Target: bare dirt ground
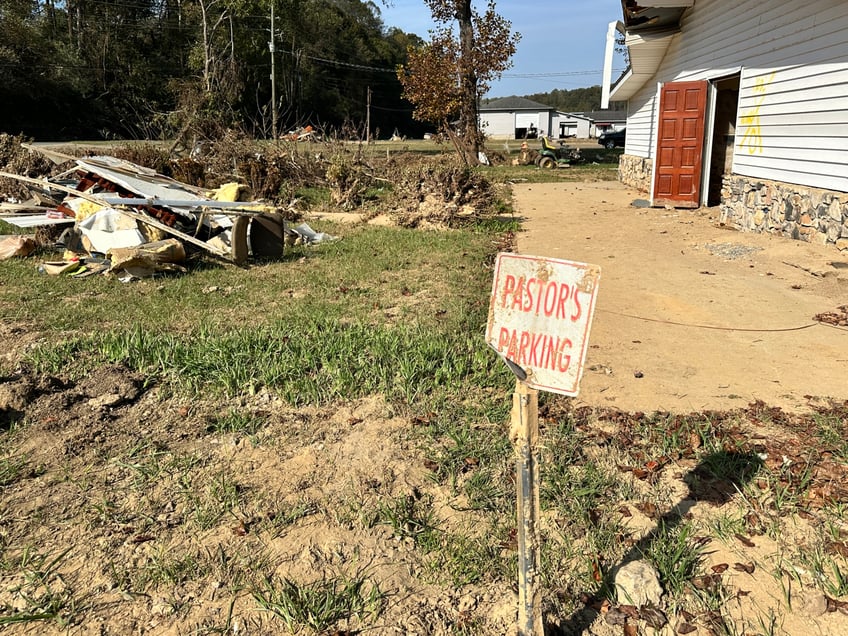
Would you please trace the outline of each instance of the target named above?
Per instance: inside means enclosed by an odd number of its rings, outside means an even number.
[[[783,238],[736,231],[720,223],[718,209],[681,210],[640,208],[630,205],[645,195],[614,182],[517,185],[514,189],[517,212],[524,220],[517,247],[521,253],[599,264],[603,270],[580,397],[582,403],[628,410],[685,412],[743,407],[756,399],[789,410],[803,410],[814,397],[848,398],[848,329],[815,322],[814,317],[848,304],[848,254],[841,254],[832,246],[813,245]]]

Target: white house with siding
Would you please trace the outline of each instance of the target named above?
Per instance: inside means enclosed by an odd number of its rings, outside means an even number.
[[[551,107],[523,97],[508,97],[494,100],[479,107],[481,128],[492,139],[534,139],[543,134],[555,138],[576,137],[589,138],[592,123],[589,118],[581,115],[561,112]]]
[[[745,229],[778,232],[797,238],[835,244],[848,250],[848,4],[843,0],[771,0],[622,0],[622,19],[609,25],[606,69],[610,69],[616,31],[624,34],[631,66],[614,84],[605,81],[604,100],[627,101],[627,140],[620,166],[621,179],[648,192],[653,203],[680,206],[721,205],[723,217]]]

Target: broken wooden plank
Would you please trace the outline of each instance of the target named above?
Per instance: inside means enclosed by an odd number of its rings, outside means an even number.
[[[119,207],[115,207],[116,210],[139,221],[163,231],[186,242],[201,248],[215,256],[230,261],[230,256],[227,252],[218,249],[190,235],[175,229],[153,218],[134,211]],[[99,205],[104,205],[104,201],[98,197],[64,186],[37,179],[0,171],[0,177],[5,177],[45,187],[49,187],[81,198]]]

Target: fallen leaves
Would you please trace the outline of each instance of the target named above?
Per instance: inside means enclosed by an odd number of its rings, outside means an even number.
[[[667,616],[659,609],[652,607],[645,607],[640,610],[641,619],[645,621],[651,628],[658,630],[662,629],[668,622]]]
[[[632,634],[638,634],[638,621],[644,621],[648,626],[658,630],[663,628],[668,622],[666,615],[660,609],[650,606],[646,606],[639,608],[632,605],[623,604],[616,607],[613,606],[602,608],[602,614],[606,623],[613,626],[623,626],[625,635]]]
[[[837,326],[848,326],[848,305],[841,305],[835,310],[818,314],[813,317],[814,321]]]
[[[738,563],[738,562],[734,564],[733,569],[737,571],[749,574],[753,574],[755,570],[755,566],[753,562],[744,563]]]
[[[838,611],[843,614],[848,615],[848,601],[840,601],[832,598],[828,596],[825,596],[826,602],[826,612],[831,613]]]
[[[691,583],[696,589],[704,591],[714,591],[718,589],[721,584],[721,574],[709,574],[693,577],[690,581]]]

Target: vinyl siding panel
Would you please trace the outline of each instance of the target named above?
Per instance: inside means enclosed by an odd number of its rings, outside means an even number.
[[[848,37],[848,5],[842,0],[811,0],[801,3],[779,0],[767,3],[761,0],[701,0],[683,16],[680,33],[674,37],[655,77],[630,100],[627,153],[650,158],[656,145],[655,126],[658,107],[658,84],[667,82],[715,79],[741,71],[740,97],[733,171],[743,175],[848,192]]]
[[[640,94],[629,100],[628,107],[627,133],[625,149],[626,154],[647,158],[653,156],[654,137],[656,108],[654,90],[649,91],[643,90]]]

